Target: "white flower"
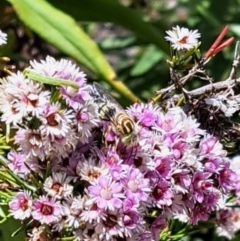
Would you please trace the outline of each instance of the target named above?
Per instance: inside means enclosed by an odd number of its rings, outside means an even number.
[[[109,168],[102,162],[97,163],[96,160],[89,158],[90,159],[81,162],[78,162],[76,169],[76,173],[82,178],[80,179],[88,182],[93,182],[100,176],[104,176],[108,175],[109,171]],[[84,158],[82,159],[84,160]]]
[[[81,216],[80,216],[84,208],[85,201],[85,197],[77,196],[78,197],[68,196],[70,197],[66,198],[66,202],[63,203],[62,210],[63,215],[67,217],[66,218],[65,223],[66,223],[71,227],[75,228],[75,229],[80,227],[81,220]]]
[[[45,180],[44,185],[44,189],[47,193],[49,195],[56,198],[61,199],[62,197],[66,197],[72,194],[73,190],[73,186],[69,184],[72,178],[66,177],[66,173],[53,173],[52,176],[50,176]]]
[[[230,168],[235,171],[238,176],[240,177],[240,155],[235,155],[232,159],[231,157]]]
[[[239,98],[231,99],[229,98],[225,95],[219,95],[217,96],[213,96],[215,97],[205,99],[205,103],[208,105],[214,106],[218,108],[223,112],[226,117],[231,117],[235,112],[239,110],[239,102],[240,102]]]
[[[198,38],[200,38],[200,33],[198,33],[198,30],[190,30],[186,28],[181,28],[178,26],[172,28],[174,29],[165,32],[170,36],[166,36],[165,39],[170,42],[173,49],[175,49],[179,50],[184,49],[188,50],[194,47],[198,44]]]
[[[50,91],[43,91],[41,85],[30,80],[25,78],[25,77],[21,72],[17,72],[17,74],[13,74],[9,76],[4,79],[1,79],[0,94],[0,108],[3,113],[1,120],[7,122],[7,124],[12,123],[15,125],[20,122],[21,123],[23,117],[32,116],[38,116],[42,112],[42,108],[46,103],[50,102]]]
[[[31,216],[32,209],[33,203],[30,192],[26,191],[22,191],[17,193],[16,194],[9,203],[10,211],[14,218],[17,219],[23,220]]]
[[[56,103],[45,105],[40,116],[39,117],[42,123],[40,127],[41,134],[51,137],[59,137],[63,137],[67,136],[71,128],[71,124],[73,121],[74,115],[73,115],[71,110],[61,109],[61,105],[58,101]]]
[[[75,114],[76,118],[77,128],[78,134],[80,138],[80,141],[84,143],[87,143],[89,138],[92,134],[92,129],[97,126],[99,122],[98,111],[96,107],[92,101],[88,101],[83,104],[79,104],[79,108],[77,109]]]
[[[7,42],[7,34],[3,32],[0,30],[0,45],[6,44]]]

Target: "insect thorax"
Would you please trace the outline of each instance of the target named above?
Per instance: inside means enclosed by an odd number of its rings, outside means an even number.
[[[111,120],[111,118],[115,115],[116,111],[116,109],[112,106],[108,105],[110,104],[105,103],[101,103],[99,106],[99,107],[98,111],[101,119],[106,120]]]

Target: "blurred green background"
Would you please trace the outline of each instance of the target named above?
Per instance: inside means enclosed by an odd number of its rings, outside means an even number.
[[[90,0],[0,0],[0,29],[8,34],[8,44],[0,48],[0,55],[8,57],[12,60],[8,63],[8,68],[13,71],[27,67],[32,59],[40,60],[50,55],[56,58],[67,58],[76,62],[88,75],[89,82],[96,81],[101,81],[104,86],[110,89],[121,104],[127,105],[139,98],[145,101],[153,96],[155,91],[167,86],[170,80],[168,67],[166,61],[170,53],[169,45],[164,39],[165,31],[177,25],[191,29],[198,29],[202,36],[201,40],[202,44],[200,48],[203,54],[207,50],[225,25],[229,25],[228,37],[235,36],[235,43],[240,37],[240,0],[218,1],[214,0]],[[217,55],[207,64],[208,74],[218,81],[227,78],[232,65],[235,44],[233,44]],[[18,225],[9,221],[5,226],[1,225],[0,241],[13,241],[8,236]],[[185,239],[188,240],[224,240],[224,238],[216,238],[212,229]],[[205,83],[195,80],[191,86],[195,88]],[[15,238],[15,240],[22,241],[23,236]],[[2,71],[1,76],[6,75]]]

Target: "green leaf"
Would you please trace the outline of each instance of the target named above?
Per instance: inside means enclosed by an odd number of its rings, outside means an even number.
[[[236,36],[240,37],[240,24],[230,24],[228,25],[230,30],[235,34],[236,34]]]
[[[17,236],[11,237],[12,233],[16,231],[20,226],[21,228],[21,223],[19,221],[12,219],[14,218],[9,218],[7,221],[1,224],[0,225],[0,241],[24,241],[26,237],[25,238],[25,234],[24,230],[23,230],[16,235]],[[7,212],[7,207],[5,207],[4,210],[4,212]]]
[[[119,49],[125,48],[135,43],[136,41],[136,39],[132,36],[128,37],[123,37],[111,38],[107,38],[100,42],[99,45],[101,48],[102,49],[106,50]]]
[[[164,53],[157,48],[153,44],[146,49],[144,53],[136,64],[131,71],[131,75],[134,76],[138,76],[144,74],[154,67],[164,56]]]
[[[163,31],[164,27],[158,29],[148,22],[144,21],[144,14],[140,10],[138,11],[125,7],[116,0],[67,0],[49,0],[56,6],[72,15],[76,19],[82,21],[107,22],[112,22],[116,24],[120,25],[127,29],[132,31],[135,35],[142,39],[146,41],[154,44],[160,48],[165,54],[169,55],[169,45],[164,39],[165,32]]]
[[[106,81],[127,99],[133,102],[137,100],[137,98],[121,81],[115,81],[116,77],[115,73],[104,57],[96,44],[76,23],[73,18],[57,9],[43,0],[7,0],[12,4],[20,19],[30,28],[46,40],[68,55],[71,56],[79,62],[83,64],[93,72],[100,78],[102,78]]]

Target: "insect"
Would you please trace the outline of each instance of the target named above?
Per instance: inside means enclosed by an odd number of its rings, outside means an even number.
[[[111,121],[117,133],[121,138],[122,142],[125,144],[130,144],[135,142],[137,138],[134,121],[132,119],[119,104],[102,86],[95,82],[94,81],[92,88],[92,92],[91,94],[95,100],[95,101],[98,105],[98,110],[100,118],[103,120]]]

